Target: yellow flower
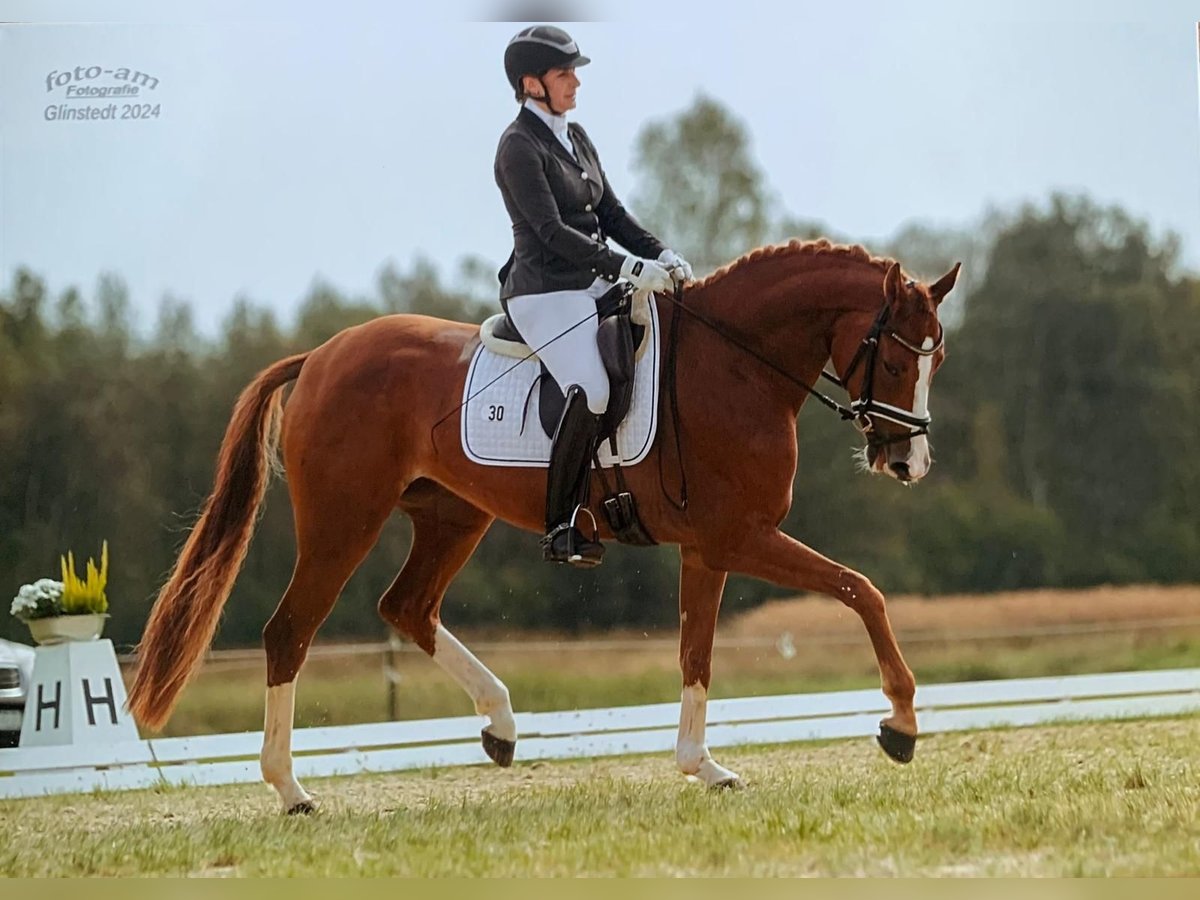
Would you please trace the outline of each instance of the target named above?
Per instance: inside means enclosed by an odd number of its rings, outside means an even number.
[[[101,564],[98,570],[92,558],[88,559],[86,569],[86,581],[79,578],[76,574],[73,553],[69,551],[65,558],[60,557],[63,579],[63,592],[61,604],[65,614],[106,613],[108,606],[106,592],[108,569],[108,560],[107,541],[102,544]]]

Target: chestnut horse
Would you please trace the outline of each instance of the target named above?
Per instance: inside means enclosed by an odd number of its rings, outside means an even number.
[[[496,517],[533,532],[542,531],[545,472],[534,469],[479,466],[467,460],[460,445],[459,403],[469,362],[479,340],[479,326],[414,315],[389,315],[343,331],[310,352],[280,360],[259,374],[239,397],[220,450],[214,488],[154,606],[143,637],[128,706],[141,725],[160,729],[204,655],[246,553],[280,435],[297,536],[297,558],[292,580],[264,630],[267,676],[262,772],[289,812],[311,812],[313,801],[293,776],[291,746],[296,680],[317,630],[397,506],[413,519],[412,553],[377,606],[386,623],[421,647],[468,692],[486,724],[483,747],[498,765],[511,764],[517,736],[508,690],[439,620],[442,596]],[[957,277],[958,266],[931,286],[907,280],[895,262],[873,258],[860,247],[795,242],[756,250],[684,290],[681,301],[656,300],[665,333],[678,315],[676,422],[666,401],[656,447],[626,475],[648,530],[660,542],[680,546],[680,661],[684,683],[676,756],[679,769],[710,786],[737,786],[738,775],[714,761],[705,745],[705,717],[714,631],[727,572],[743,572],[794,590],[827,593],[860,614],[873,646],[892,713],[881,722],[880,744],[893,759],[908,761],[915,746],[914,679],[898,648],[880,591],[866,578],[777,530],[789,508],[797,462],[796,419],[808,391],[830,359],[853,399],[868,391],[868,409],[858,406],[868,468],[908,482],[920,480],[931,464],[923,426],[929,383],[944,354],[937,308]],[[671,478],[684,473],[692,489],[683,511],[665,497],[660,484],[660,462]],[[284,410],[280,388],[297,380]]]

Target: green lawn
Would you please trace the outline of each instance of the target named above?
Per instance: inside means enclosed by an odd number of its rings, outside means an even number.
[[[868,740],[719,752],[718,759],[740,771],[750,786],[740,793],[706,791],[675,773],[669,755],[563,763],[519,763],[510,770],[475,768],[324,780],[310,784],[323,808],[311,818],[284,818],[266,785],[154,791],[0,802],[6,838],[0,849],[0,874],[16,876],[181,874],[282,875],[1172,875],[1200,873],[1200,717],[1062,726],[924,737],[910,767],[889,763]]]

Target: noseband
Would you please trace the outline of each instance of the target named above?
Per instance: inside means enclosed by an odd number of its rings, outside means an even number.
[[[850,403],[849,409],[856,427],[862,432],[870,446],[879,447],[910,440],[915,437],[928,434],[931,417],[928,413],[918,417],[914,412],[877,401],[873,395],[873,386],[881,337],[890,338],[914,354],[924,357],[932,356],[942,347],[944,340],[944,329],[933,347],[925,349],[914,345],[886,326],[890,315],[890,305],[885,301],[842,377],[823,370],[823,377],[844,389],[859,365],[865,361],[865,371],[863,388],[858,398]],[[890,421],[908,427],[908,433],[895,435],[884,435],[874,427],[873,417]]]

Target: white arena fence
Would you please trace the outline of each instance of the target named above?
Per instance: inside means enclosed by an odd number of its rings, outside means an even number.
[[[923,734],[1042,724],[1061,721],[1166,716],[1200,712],[1200,668],[946,684],[919,687],[916,706]],[[143,740],[105,745],[0,749],[0,798],[172,786],[208,786],[260,781],[261,732]],[[460,765],[490,764],[480,745],[481,716],[296,729],[293,736],[295,774],[301,779]],[[707,744],[720,747],[874,736],[880,716],[889,713],[889,704],[878,689],[709,701]],[[677,703],[590,710],[518,714],[517,763],[670,751],[674,748],[680,707]]]

